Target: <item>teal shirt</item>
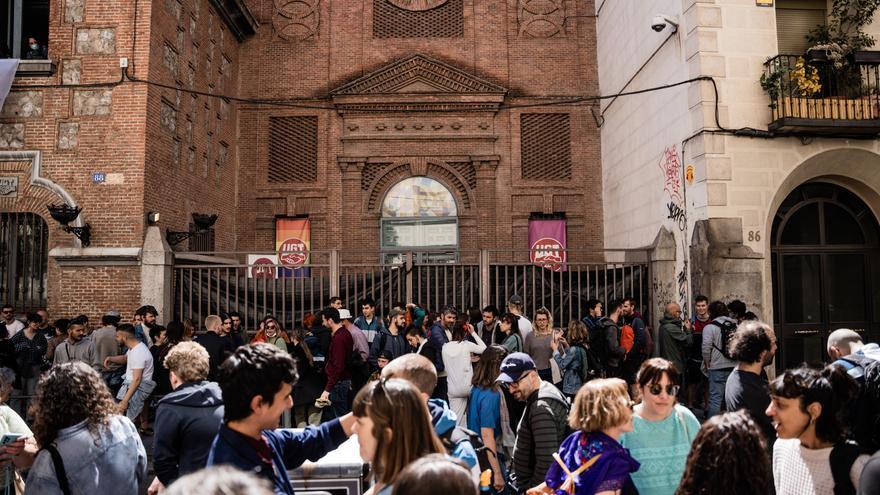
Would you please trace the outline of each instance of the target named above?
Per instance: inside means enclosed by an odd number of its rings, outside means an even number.
[[[687,408],[677,404],[672,414],[662,421],[652,422],[647,421],[638,416],[634,416],[634,431],[622,434],[620,443],[630,451],[631,456],[641,463],[640,469],[630,475],[640,495],[673,495],[679,484],[685,469],[687,457],[694,439],[700,427],[698,420]]]

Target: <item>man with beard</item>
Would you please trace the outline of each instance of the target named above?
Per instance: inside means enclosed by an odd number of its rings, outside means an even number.
[[[135,327],[136,335],[137,339],[145,344],[148,348],[152,346],[152,342],[149,335],[150,328],[156,325],[156,321],[158,313],[155,307],[149,305],[140,307],[135,314],[141,316],[141,323]]]
[[[757,321],[749,321],[739,326],[729,344],[731,356],[738,360],[738,364],[727,379],[725,393],[727,411],[734,411],[744,409],[749,412],[756,424],[760,427],[771,450],[774,441],[777,436],[770,417],[765,412],[771,401],[768,386],[762,369],[771,364],[777,349],[777,342],[774,330],[767,324]]]
[[[98,361],[96,349],[95,345],[90,336],[85,335],[86,331],[85,326],[81,320],[77,319],[73,319],[69,324],[68,329],[68,338],[57,346],[55,350],[53,364],[57,365],[74,361],[81,361],[95,368],[98,372],[102,371],[102,364]]]

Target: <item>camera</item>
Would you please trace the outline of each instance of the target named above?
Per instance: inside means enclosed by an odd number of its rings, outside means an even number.
[[[660,32],[664,30],[667,25],[672,27],[673,32],[676,32],[679,24],[677,18],[671,17],[667,15],[661,14],[656,14],[652,19],[651,24],[651,28],[656,32]]]

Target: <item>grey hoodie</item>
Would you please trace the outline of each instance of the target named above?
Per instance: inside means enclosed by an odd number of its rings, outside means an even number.
[[[704,328],[702,335],[702,353],[704,361],[709,362],[708,370],[730,370],[737,366],[737,362],[726,358],[721,352],[722,344],[721,328],[714,321],[730,321],[736,324],[736,320],[726,316],[722,316],[715,319]]]

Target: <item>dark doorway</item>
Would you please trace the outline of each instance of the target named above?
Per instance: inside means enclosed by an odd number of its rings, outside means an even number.
[[[38,215],[31,213],[0,213],[0,302],[12,305],[17,312],[29,312],[46,307],[46,292],[48,253],[48,229],[45,221]]]
[[[873,290],[880,290],[880,231],[876,218],[864,202],[851,192],[839,186],[821,182],[810,182],[802,185],[793,191],[780,206],[773,223],[771,253],[775,326],[780,342],[776,363],[779,369],[791,368],[802,363],[818,364],[828,360],[825,349],[828,333],[839,328],[849,328],[861,333],[865,342],[876,341],[880,328],[880,297],[872,297]]]

